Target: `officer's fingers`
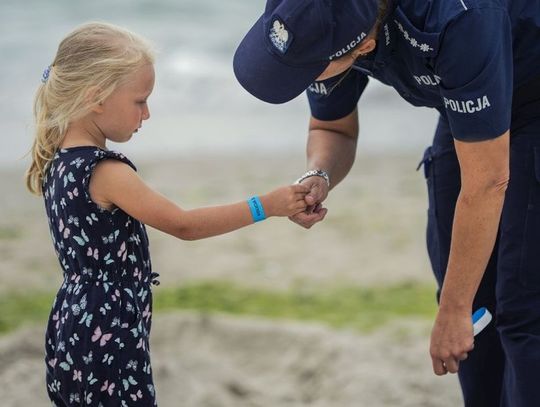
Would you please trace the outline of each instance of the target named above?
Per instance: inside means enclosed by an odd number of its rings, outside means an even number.
[[[315,213],[319,213],[323,208],[322,203],[318,203],[312,206],[307,206],[306,211],[308,214]]]
[[[307,186],[302,184],[294,184],[292,185],[291,186],[293,191],[297,194],[299,194],[303,196],[309,192],[310,190],[311,189]]]
[[[314,214],[307,214],[307,213],[303,211],[289,217],[290,220],[299,225],[303,227],[308,229],[315,223],[313,219],[318,215]]]
[[[319,215],[317,222],[322,221],[325,217],[328,211],[328,209],[327,208],[323,208],[321,204],[314,212],[315,213]]]
[[[304,226],[303,222],[298,219],[297,217],[298,213],[297,215],[289,216],[289,220],[294,223],[300,226],[307,228],[308,227]]]
[[[439,376],[445,375],[447,372],[446,368],[442,360],[437,358],[432,358],[432,364],[434,373]]]
[[[459,362],[456,358],[452,357],[449,357],[443,361],[447,371],[450,373],[457,373],[457,372],[459,368]]]
[[[310,223],[312,225],[322,220],[325,216],[327,212],[327,208],[321,208],[316,212],[314,211],[308,214],[306,214],[306,221]]]
[[[305,212],[311,215],[319,215],[319,220],[322,220],[325,216],[328,211],[327,209],[322,206],[322,203],[317,203],[315,206],[307,207]]]
[[[468,358],[468,354],[466,353],[461,354],[460,357],[459,355],[457,359],[459,360],[457,361],[463,361],[467,359]]]
[[[311,208],[311,212],[318,213],[322,208],[322,203],[318,203],[313,207]]]
[[[324,219],[325,215],[326,217],[327,209],[323,208],[316,212],[307,213],[305,212],[301,212],[289,217],[290,220],[308,229],[312,227],[316,223]]]

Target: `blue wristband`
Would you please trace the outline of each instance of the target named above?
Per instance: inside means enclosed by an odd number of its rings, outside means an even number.
[[[248,203],[254,223],[255,222],[261,221],[266,219],[266,217],[263,206],[258,196],[254,196],[247,200]]]

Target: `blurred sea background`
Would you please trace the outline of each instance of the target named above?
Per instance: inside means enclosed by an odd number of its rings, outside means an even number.
[[[330,210],[326,219],[307,231],[283,219],[272,219],[224,236],[184,243],[148,227],[154,271],[161,273],[161,285],[154,289],[155,306],[151,340],[153,369],[160,406],[189,407],[395,407],[451,407],[462,403],[455,376],[434,377],[428,352],[430,328],[436,308],[434,282],[425,250],[424,233],[427,206],[423,173],[414,171],[425,147],[430,143],[437,118],[436,112],[407,105],[393,89],[371,80],[359,104],[360,130],[357,161],[346,180],[332,191],[325,203]],[[128,144],[108,146],[127,154],[148,184],[185,208],[234,202],[293,181],[305,171],[305,147],[309,111],[305,94],[285,105],[268,105],[250,96],[235,80],[231,65],[235,48],[265,7],[263,0],[93,0],[0,0],[0,255],[0,406],[5,407],[50,406],[45,392],[43,355],[45,322],[62,276],[51,242],[42,200],[25,191],[23,177],[32,141],[32,100],[44,70],[51,63],[61,38],[78,25],[88,21],[105,21],[124,26],[148,38],[157,48],[156,87],[148,102],[152,116]]]
[[[22,156],[28,151],[32,138],[32,99],[44,69],[51,63],[60,40],[78,24],[88,21],[107,21],[124,26],[151,39],[158,51],[156,88],[150,99],[152,118],[125,150],[146,156],[177,155],[190,155],[197,152],[226,153],[278,152],[299,151],[304,148],[309,110],[304,93],[288,105],[268,105],[253,98],[236,82],[232,69],[232,58],[237,45],[265,7],[263,0],[156,0],[78,1],[2,0],[0,4],[0,141],[0,165],[5,166],[20,165]],[[377,152],[420,152],[421,148],[429,143],[436,121],[436,113],[427,109],[414,108],[402,101],[394,90],[372,80],[360,102],[361,126],[360,151]]]

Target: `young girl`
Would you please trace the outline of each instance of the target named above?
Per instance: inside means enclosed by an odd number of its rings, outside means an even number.
[[[106,149],[106,141],[126,142],[141,128],[142,122],[150,117],[147,100],[154,86],[153,54],[144,40],[125,30],[108,24],[92,23],[79,27],[62,41],[52,65],[45,70],[35,101],[36,136],[32,151],[33,160],[27,174],[27,187],[36,194],[43,194],[53,243],[63,270],[64,281],[57,295],[49,320],[46,335],[46,377],[48,393],[55,406],[150,406],[156,404],[149,355],[149,337],[152,309],[151,284],[157,284],[157,274],[152,272],[145,223],[181,239],[192,240],[226,233],[271,216],[291,216],[305,209],[304,197],[308,189],[298,185],[282,187],[265,195],[234,204],[190,210],[184,210],[151,189],[137,175],[135,167],[124,155]]]

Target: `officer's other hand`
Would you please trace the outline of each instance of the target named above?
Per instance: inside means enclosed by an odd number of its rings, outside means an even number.
[[[444,375],[448,373],[456,373],[459,369],[459,362],[465,360],[468,353],[474,348],[474,342],[472,321],[470,311],[454,310],[446,310],[440,309],[434,324],[431,335],[430,353],[432,360],[433,370],[436,375]]]

